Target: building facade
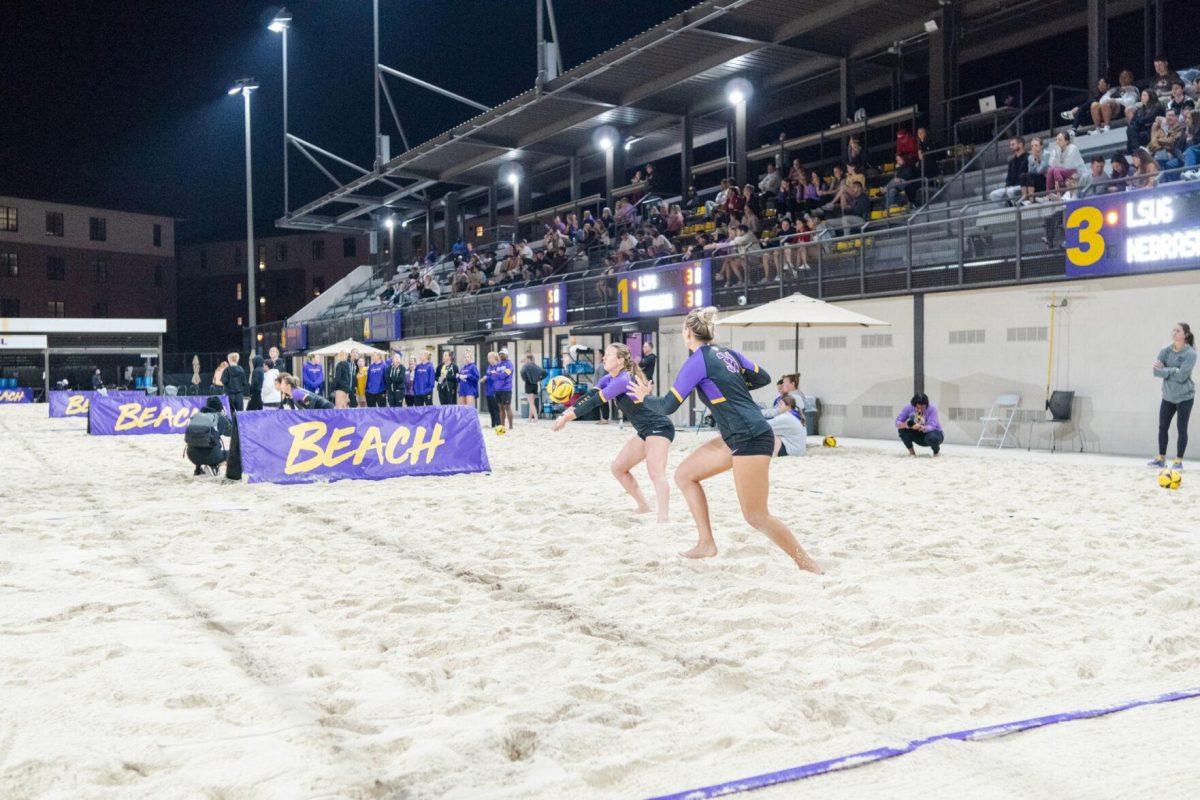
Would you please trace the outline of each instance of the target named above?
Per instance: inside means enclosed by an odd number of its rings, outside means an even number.
[[[182,351],[207,352],[240,349],[247,312],[245,239],[184,245],[179,248],[179,306],[180,312],[178,349]],[[369,237],[307,232],[264,237],[255,241],[257,271],[255,279],[258,300],[257,323],[263,323],[286,319],[358,266],[373,263],[376,257],[369,250]]]
[[[166,318],[168,347],[174,343],[177,323],[176,292],[175,220],[170,217],[0,196],[0,317],[141,318]]]

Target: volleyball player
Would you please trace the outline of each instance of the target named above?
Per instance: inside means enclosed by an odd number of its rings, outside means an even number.
[[[474,405],[477,401],[480,377],[478,368],[473,361],[473,355],[469,352],[464,355],[464,364],[458,372],[458,382],[457,405]]]
[[[630,391],[638,401],[665,415],[675,412],[693,390],[700,389],[700,398],[712,414],[720,434],[689,454],[676,470],[675,477],[697,525],[699,537],[696,546],[680,555],[691,558],[713,557],[717,554],[703,481],[731,469],[743,517],[754,528],[764,533],[803,570],[820,574],[821,568],[808,556],[786,525],[767,511],[770,466],[775,448],[775,436],[749,391],[770,384],[769,374],[738,352],[713,343],[717,309],[710,307],[689,312],[683,326],[683,340],[691,354],[682,366],[669,393],[660,397],[651,397],[652,386],[644,377],[636,380]]]
[[[646,380],[625,344],[612,343],[605,349],[602,363],[606,373],[592,390],[572,408],[568,408],[554,424],[553,430],[560,431],[570,421],[586,414],[613,400],[634,428],[635,434],[623,447],[611,464],[612,474],[637,504],[636,513],[647,513],[651,510],[630,470],[644,460],[655,491],[658,511],[657,522],[668,522],[669,485],[665,474],[669,448],[675,434],[674,425],[668,417],[632,397],[628,392],[635,379]]]

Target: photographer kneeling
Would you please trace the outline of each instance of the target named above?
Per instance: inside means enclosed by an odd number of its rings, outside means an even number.
[[[944,434],[939,422],[937,409],[930,402],[926,394],[918,393],[913,396],[909,404],[902,409],[895,421],[899,436],[906,447],[910,456],[915,456],[914,445],[931,448],[935,458],[939,455],[941,445],[944,440]]]
[[[185,432],[186,456],[195,466],[194,475],[202,475],[205,468],[214,476],[219,475],[219,466],[227,460],[228,454],[222,438],[232,436],[232,422],[224,413],[220,397],[209,397],[203,410],[193,416]]]

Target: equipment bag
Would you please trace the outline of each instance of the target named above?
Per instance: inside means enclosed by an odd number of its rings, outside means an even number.
[[[216,448],[222,443],[218,423],[217,414],[210,412],[200,412],[193,416],[185,432],[185,444],[190,447],[201,448]]]

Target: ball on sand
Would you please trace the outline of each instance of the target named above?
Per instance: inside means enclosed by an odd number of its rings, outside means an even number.
[[[832,448],[837,446],[837,439],[832,436],[826,436],[823,440],[823,446]]]
[[[1163,469],[1158,473],[1157,480],[1160,487],[1168,489],[1175,490],[1180,487],[1182,480],[1182,472],[1172,469]]]
[[[504,435],[508,432],[504,425],[497,425],[494,429],[495,435]]]

